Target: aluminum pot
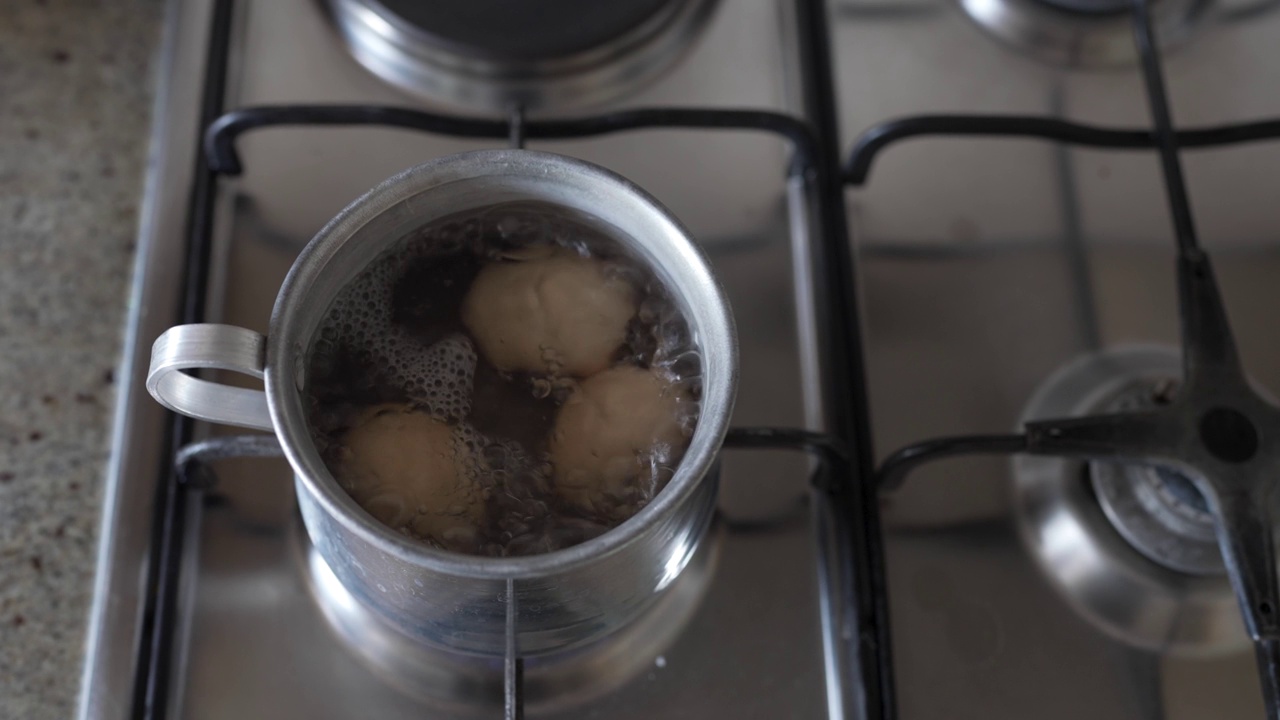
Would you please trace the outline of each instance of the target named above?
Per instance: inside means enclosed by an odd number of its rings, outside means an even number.
[[[507,581],[513,581],[519,653],[534,656],[589,643],[614,631],[640,615],[681,572],[706,534],[715,505],[716,475],[712,468],[727,429],[736,391],[737,347],[731,314],[722,291],[686,230],[652,197],[622,177],[589,163],[553,154],[520,150],[467,152],[437,159],[396,175],[351,204],[319,232],[296,259],[277,297],[267,337],[238,327],[207,324],[175,326],[156,339],[146,386],[165,407],[202,420],[274,431],[295,474],[296,493],[309,537],[342,584],[361,602],[408,635],[443,649],[500,657],[506,651]],[[440,217],[507,201],[542,201],[588,214],[617,229],[614,236],[650,265],[684,313],[704,359],[701,415],[685,455],[670,483],[637,515],[591,541],[552,553],[516,558],[473,557],[432,549],[383,526],[356,504],[331,476],[310,436],[303,398],[313,337],[335,295],[396,240]],[[232,370],[265,379],[265,392],[217,384],[182,372],[202,368]]]

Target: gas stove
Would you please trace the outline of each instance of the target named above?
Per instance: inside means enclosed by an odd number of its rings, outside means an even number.
[[[1280,262],[1267,210],[1276,149],[1246,142],[1280,137],[1280,101],[1260,90],[1280,67],[1273,3],[1100,0],[645,0],[543,3],[541,13],[487,1],[423,3],[365,0],[173,0],[168,25],[84,681],[81,717],[800,718],[1265,717],[1276,692],[1275,573],[1268,519],[1250,494],[1272,449],[1266,389],[1280,387],[1280,348],[1268,331]],[[278,287],[302,246],[342,207],[385,178],[433,156],[510,145],[575,155],[620,173],[650,192],[689,227],[724,286],[738,325],[742,377],[732,429],[720,461],[719,508],[708,540],[648,613],[607,641],[548,659],[444,657],[397,634],[344,590],[301,531],[290,472],[268,436],[245,438],[167,415],[143,389],[151,342],[177,322],[226,322],[265,332]],[[1133,418],[1168,418],[1154,431]]]

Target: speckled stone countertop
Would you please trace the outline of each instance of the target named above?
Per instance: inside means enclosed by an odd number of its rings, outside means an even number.
[[[0,3],[0,718],[67,718],[74,713],[78,696],[88,608],[91,602],[103,474],[108,452],[116,364],[120,353],[150,118],[154,62],[164,7],[160,0],[5,0]]]

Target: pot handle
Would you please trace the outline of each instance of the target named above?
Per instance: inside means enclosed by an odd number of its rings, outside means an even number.
[[[172,327],[154,342],[146,386],[151,395],[164,407],[187,416],[211,422],[265,430],[273,429],[264,392],[221,384],[197,378],[183,371],[208,368],[234,371],[262,379],[264,375],[266,339],[263,335],[240,327],[217,324],[188,324]]]

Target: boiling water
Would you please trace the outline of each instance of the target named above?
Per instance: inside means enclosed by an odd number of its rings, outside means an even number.
[[[672,476],[697,422],[702,363],[686,321],[655,274],[609,235],[618,232],[584,216],[538,203],[510,203],[442,218],[400,240],[362,272],[333,300],[311,350],[307,394],[312,435],[333,476],[373,515],[399,531],[428,544],[456,552],[500,556],[547,552],[583,542],[616,526],[643,508]],[[484,327],[473,318],[485,314],[474,296],[466,306],[477,277],[491,264],[559,263],[602,279],[616,297],[628,296],[615,349],[600,361],[610,369],[573,373],[548,355],[546,368],[503,370],[483,350],[487,338],[491,349],[504,350],[511,333],[520,334],[528,328]],[[612,403],[655,400],[649,411],[614,413],[612,422],[570,421],[565,406],[594,393],[618,392]],[[657,428],[650,443],[604,458],[619,433],[627,437],[631,415]],[[527,288],[512,282],[510,293],[537,292],[543,300],[577,292],[579,287],[556,287],[557,276],[549,275]],[[570,305],[564,318],[546,317],[548,328],[577,315]],[[548,300],[538,310],[551,316],[560,307]],[[511,298],[491,294],[486,302],[501,305]],[[582,337],[580,343],[599,346],[599,337]],[[572,338],[577,329],[560,327],[560,334]],[[640,385],[613,382],[607,378],[633,379]]]

